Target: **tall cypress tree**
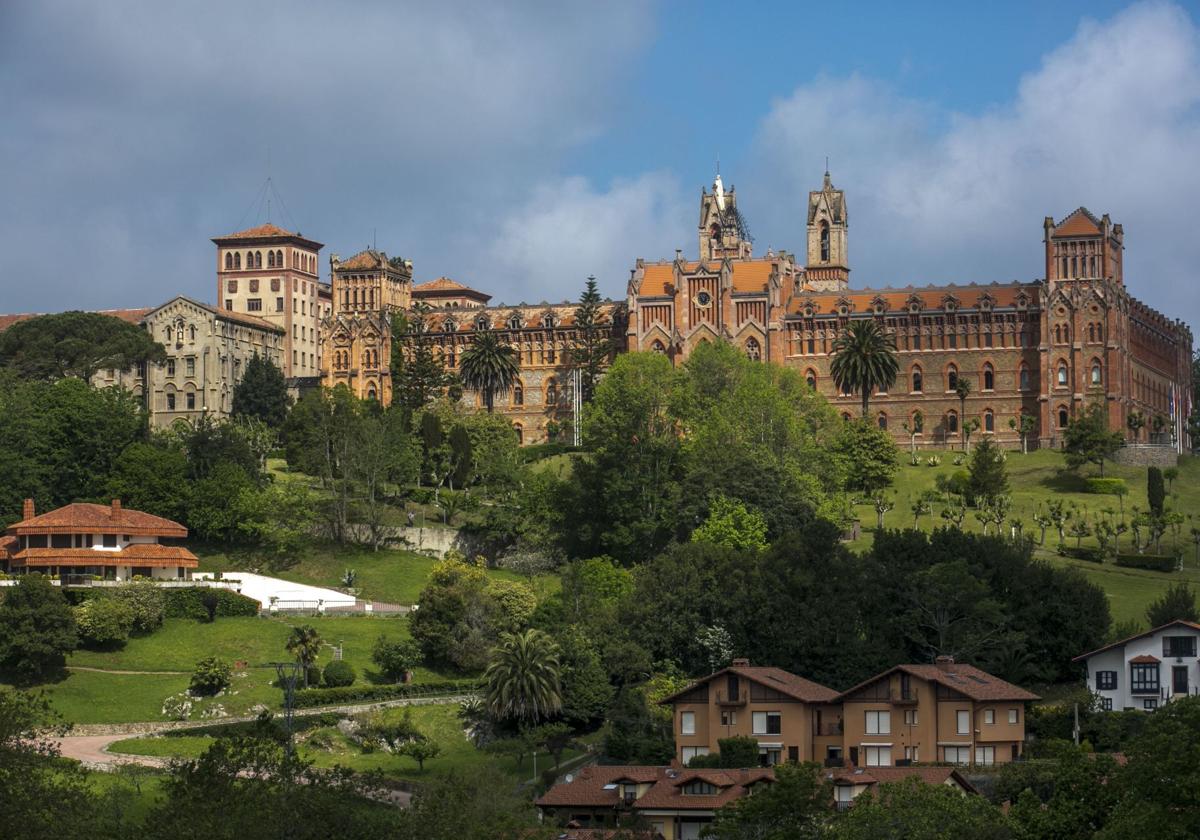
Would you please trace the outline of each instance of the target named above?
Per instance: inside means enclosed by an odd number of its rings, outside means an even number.
[[[252,416],[262,420],[273,428],[279,429],[286,420],[290,404],[286,381],[281,370],[269,359],[260,356],[256,353],[250,360],[242,377],[234,389],[232,403],[232,416]]]
[[[1149,507],[1154,516],[1161,517],[1163,514],[1166,495],[1162,470],[1155,466],[1150,466],[1147,473],[1147,491]]]

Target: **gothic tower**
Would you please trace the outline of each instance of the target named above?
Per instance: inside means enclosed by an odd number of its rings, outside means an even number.
[[[806,283],[817,291],[838,291],[847,289],[849,273],[847,243],[848,218],[844,191],[833,188],[830,173],[826,170],[822,190],[810,192],[807,219],[807,250]]]
[[[713,183],[713,193],[702,190],[700,218],[698,230],[700,260],[705,262],[725,259],[749,259],[752,254],[752,239],[744,220],[737,208],[736,191],[732,186],[726,193],[719,173]]]

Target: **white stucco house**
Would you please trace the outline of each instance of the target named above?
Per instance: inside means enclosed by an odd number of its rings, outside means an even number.
[[[1200,624],[1183,620],[1178,620],[1074,658],[1075,662],[1084,662],[1088,687],[1099,696],[1104,710],[1123,710],[1134,709],[1152,711],[1181,696],[1200,694]]]

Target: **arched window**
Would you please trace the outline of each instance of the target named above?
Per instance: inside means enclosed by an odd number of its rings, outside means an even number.
[[[1095,324],[1091,322],[1088,326],[1089,336],[1089,342],[1095,342]]]
[[[549,406],[553,406],[557,404],[558,398],[557,384],[555,379],[552,378],[548,380],[545,391],[545,403]]]
[[[1020,369],[1019,374],[1019,390],[1028,390],[1030,386],[1030,376],[1028,367],[1023,364]]]
[[[830,231],[828,222],[823,220],[820,225],[820,244],[821,262],[827,262],[830,260]]]
[[[848,422],[852,421],[852,415],[848,412],[843,412],[841,416],[843,421]]]
[[[225,254],[225,270],[232,270],[233,266],[233,255],[230,251]]]
[[[1057,368],[1056,380],[1058,387],[1066,387],[1068,384],[1068,369],[1066,363],[1062,361],[1060,361]]]
[[[196,337],[196,329],[195,325],[190,325],[189,330],[190,340],[194,342]]]
[[[913,366],[911,377],[912,385],[911,390],[915,393],[921,393],[923,390],[923,373],[920,366]]]
[[[242,266],[241,261],[241,256],[240,252],[234,254],[234,269],[240,270]]]
[[[275,267],[275,253],[272,249],[272,251],[268,251],[267,263],[267,267],[271,268]]]
[[[951,434],[956,434],[958,431],[958,418],[956,412],[952,411],[949,411],[946,416],[946,424],[947,432]]]
[[[1058,424],[1060,428],[1066,428],[1069,421],[1069,415],[1068,410],[1065,406],[1061,406],[1058,410]]]
[[[1104,338],[1104,326],[1101,322],[1096,325],[1096,338],[1097,342],[1103,342]]]
[[[888,426],[888,418],[886,412],[880,412],[877,418],[877,422],[879,429],[887,431]]]
[[[522,426],[518,424],[514,424],[514,429],[517,439],[518,445],[523,445],[523,430]]]
[[[989,363],[985,363],[983,370],[983,388],[986,392],[994,389],[994,371],[993,366]]]
[[[988,409],[984,413],[984,423],[983,423],[985,432],[995,432],[994,414],[992,410]]]
[[[923,427],[924,417],[923,413],[919,411],[914,411],[911,417],[911,426],[915,434],[919,434],[923,433]]]
[[[367,395],[367,399],[372,401],[376,400],[376,391],[374,385],[370,385],[368,389]]]
[[[555,325],[554,318],[553,314],[548,314],[543,317],[542,322],[543,328],[548,329],[552,329]]]
[[[946,379],[948,391],[953,391],[957,389],[958,381],[958,373],[955,365],[951,364],[947,369]]]
[[[476,320],[475,324],[477,330],[484,331],[490,329],[490,322],[486,315],[481,315]]]
[[[276,267],[283,267],[284,261],[284,256],[282,250],[276,250]]]
[[[260,251],[256,251],[254,255],[255,264],[255,268],[262,268],[262,254]]]
[[[666,348],[660,340],[655,340],[652,344],[651,351],[657,353],[662,354],[666,354]]]
[[[1061,326],[1056,324],[1054,329],[1055,333],[1055,343],[1061,343],[1062,337]]]
[[[443,323],[443,332],[448,333],[453,333],[456,329],[456,324],[452,318],[447,318]]]
[[[817,385],[817,380],[815,372],[810,368],[805,375],[806,381],[809,387],[815,390]]]
[[[513,387],[512,405],[516,406],[520,406],[524,405],[524,395],[523,386],[518,383]]]
[[[1091,372],[1090,381],[1093,386],[1103,386],[1103,374],[1101,362],[1097,359],[1093,359],[1091,367]]]
[[[746,341],[745,350],[748,358],[755,361],[759,361],[761,358],[761,350],[760,345],[756,338],[751,337]]]
[[[522,326],[522,322],[520,316],[517,314],[513,314],[509,319],[508,328],[513,331],[520,330]]]

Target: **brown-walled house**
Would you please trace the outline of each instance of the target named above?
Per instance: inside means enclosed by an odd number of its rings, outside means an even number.
[[[137,576],[162,580],[187,580],[198,565],[197,558],[185,547],[162,543],[167,540],[187,537],[187,529],[179,523],[143,512],[123,508],[119,499],[109,505],[74,503],[37,516],[32,498],[24,501],[22,519],[6,529],[6,536],[0,538],[0,569],[11,574],[38,573],[58,577],[66,583],[85,575],[113,581],[127,581]]]

